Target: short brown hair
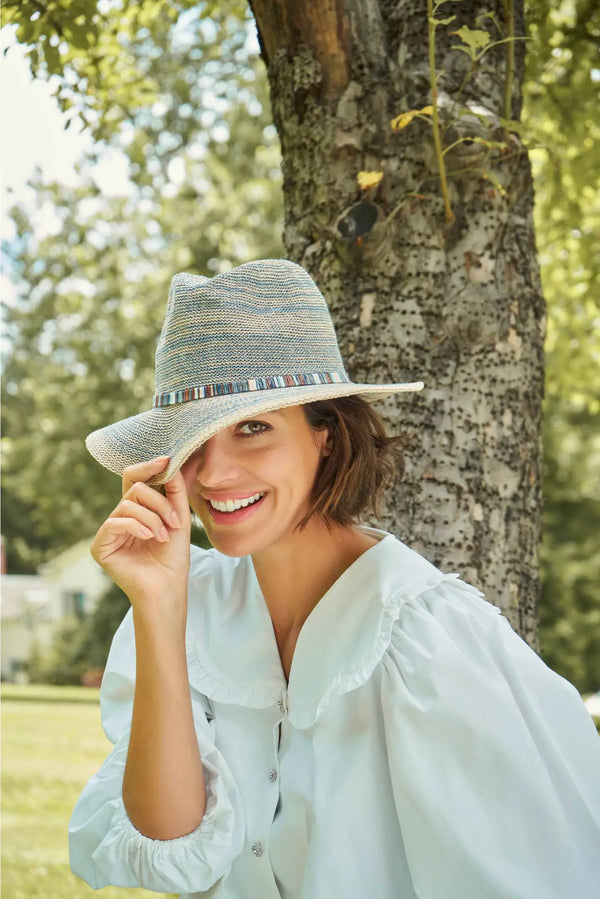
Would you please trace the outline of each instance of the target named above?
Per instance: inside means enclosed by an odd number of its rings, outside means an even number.
[[[309,425],[316,430],[329,426],[332,440],[332,452],[322,459],[313,488],[311,510],[298,526],[302,529],[313,514],[320,514],[328,525],[334,523],[344,526],[355,524],[366,509],[371,509],[379,518],[382,495],[396,473],[401,474],[404,468],[402,449],[406,442],[403,436],[388,436],[384,421],[368,402],[357,395],[303,404],[303,408]]]

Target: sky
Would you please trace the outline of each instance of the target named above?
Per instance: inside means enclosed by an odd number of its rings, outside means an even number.
[[[92,145],[91,137],[74,122],[68,131],[63,130],[65,119],[52,95],[52,84],[31,77],[24,48],[15,41],[12,26],[0,30],[0,140],[1,227],[2,241],[10,241],[14,236],[14,227],[7,210],[14,202],[24,202],[33,205],[35,201],[33,190],[27,188],[27,182],[37,166],[41,168],[46,180],[56,180],[66,184],[77,184],[80,179],[75,164]],[[111,150],[93,170],[93,178],[104,193],[126,193],[128,188],[126,165],[123,155]],[[14,287],[3,265],[1,286],[2,300],[9,304],[14,296]],[[36,217],[36,228],[41,233],[52,228],[52,218],[49,210],[38,210]]]
[[[33,81],[30,74],[24,48],[16,43],[11,34],[12,29],[4,28],[0,33],[0,47],[3,53],[8,45],[8,54],[2,56],[0,67],[1,80],[0,89],[1,110],[0,167],[3,191],[12,188],[17,194],[22,191],[26,181],[38,164],[49,177],[74,184],[73,164],[76,160],[91,144],[91,140],[74,126],[64,132],[63,116],[51,95],[52,89],[48,83],[40,80]]]

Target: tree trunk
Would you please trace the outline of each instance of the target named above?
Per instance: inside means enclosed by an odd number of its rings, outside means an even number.
[[[514,120],[520,113],[524,44],[518,40],[492,47],[472,69],[468,54],[451,48],[462,25],[487,30],[495,40],[505,37],[512,0],[477,3],[470,0],[444,5],[437,18],[456,14],[454,22],[438,27],[435,41],[439,108],[445,146],[460,140],[445,156],[453,220],[445,214],[431,124],[417,117],[402,131],[393,131],[390,122],[398,113],[431,105],[427,4],[396,0],[251,0],[270,84],[273,115],[282,145],[285,213],[284,241],[289,257],[309,269],[328,300],[350,376],[357,381],[393,382],[423,379],[424,392],[390,399],[379,405],[393,431],[407,434],[406,471],[394,486],[382,524],[442,568],[459,572],[504,610],[522,636],[536,648],[536,613],[541,501],[540,424],[543,377],[544,314],[532,222],[533,196],[528,158],[515,134],[507,134],[500,123],[507,80]],[[384,172],[378,187],[361,190],[356,180],[359,171]],[[518,0],[514,14],[517,36],[522,34],[522,0]],[[514,77],[510,73],[508,46],[513,47]],[[485,145],[491,139],[507,147]]]

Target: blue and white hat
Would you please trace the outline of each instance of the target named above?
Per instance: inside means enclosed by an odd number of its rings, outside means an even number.
[[[369,385],[352,383],[345,371],[326,301],[308,273],[300,266],[283,258],[253,261],[211,278],[185,273],[176,274],[171,283],[166,316],[156,352],[156,391],[152,409],[92,432],[85,441],[89,451],[103,466],[120,475],[130,465],[165,455],[171,458],[168,466],[153,483],[157,486],[170,478],[205,441],[219,431],[251,415],[330,398],[359,395],[371,401],[396,392],[422,390],[423,382]]]

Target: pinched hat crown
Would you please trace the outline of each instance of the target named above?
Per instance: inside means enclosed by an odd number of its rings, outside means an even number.
[[[161,406],[214,394],[209,391],[242,392],[244,383],[262,379],[294,378],[288,386],[348,381],[327,306],[316,284],[303,268],[287,260],[264,260],[259,263],[249,263],[210,279],[185,273],[178,274],[172,280],[165,321],[156,352],[156,405]],[[236,385],[238,389],[226,390],[226,385]]]

